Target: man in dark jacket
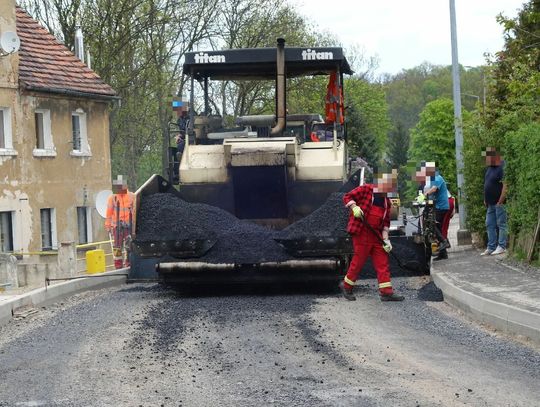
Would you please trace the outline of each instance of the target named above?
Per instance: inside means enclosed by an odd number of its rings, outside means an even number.
[[[356,300],[353,290],[361,270],[367,259],[371,256],[373,265],[377,274],[378,284],[381,301],[401,301],[405,298],[394,293],[391,282],[388,253],[393,249],[388,236],[390,224],[390,215],[391,203],[386,193],[395,191],[397,184],[397,170],[392,170],[392,173],[381,174],[376,177],[376,184],[366,184],[358,187],[344,195],[343,202],[351,211],[347,230],[352,237],[354,253],[346,276],[340,284],[340,288],[345,298],[351,301]]]
[[[494,147],[488,147],[484,153],[487,168],[486,168],[484,184],[484,204],[487,208],[486,217],[486,223],[488,238],[487,249],[480,255],[498,255],[506,252],[507,236],[507,217],[505,207],[507,185],[504,181],[504,163],[499,152]]]

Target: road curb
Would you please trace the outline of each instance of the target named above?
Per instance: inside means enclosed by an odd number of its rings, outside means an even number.
[[[507,304],[482,297],[461,288],[452,283],[450,278],[446,276],[446,272],[439,271],[432,267],[431,272],[432,278],[435,284],[443,293],[444,301],[458,308],[471,317],[479,322],[488,324],[506,333],[524,336],[540,346],[540,314],[535,313]]]
[[[50,305],[72,295],[89,290],[93,290],[121,285],[125,284],[127,279],[125,275],[130,269],[126,268],[100,274],[100,278],[82,278],[68,281],[36,289],[20,295],[15,295],[11,298],[0,301],[0,326],[7,324],[13,317],[13,311],[21,307],[28,306],[37,307]]]

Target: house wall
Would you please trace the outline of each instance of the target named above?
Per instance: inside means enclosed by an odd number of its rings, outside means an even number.
[[[4,90],[4,97],[13,98],[18,85],[18,67],[19,57],[18,53],[14,53],[0,58],[0,89]],[[16,32],[15,0],[2,0],[0,3],[0,34],[7,31]],[[10,93],[5,92],[6,88],[14,91]],[[5,102],[5,99],[0,99],[0,105]]]
[[[96,209],[96,195],[102,190],[111,190],[111,173],[109,139],[109,104],[105,102],[61,97],[53,95],[18,93],[13,108],[12,121],[14,150],[18,152],[16,156],[5,156],[0,158],[0,181],[2,185],[0,196],[0,211],[14,211],[14,241],[15,249],[25,252],[39,252],[42,247],[41,237],[40,208],[54,208],[56,212],[56,226],[57,236],[56,245],[61,242],[78,241],[77,206],[91,207],[92,228],[94,241],[106,239],[103,222]],[[51,130],[55,156],[37,156],[33,153],[36,146],[35,120],[34,114],[36,109],[50,110]],[[83,111],[86,115],[88,144],[90,149],[89,153],[81,156],[73,154],[71,114],[75,111]]]
[[[25,285],[43,284],[44,278],[74,273],[78,270],[66,270],[66,264],[74,264],[62,260],[60,255],[42,254],[41,217],[40,208],[54,208],[56,237],[53,241],[53,249],[67,247],[64,243],[78,244],[77,207],[89,207],[92,220],[90,242],[104,241],[109,238],[104,228],[104,220],[96,210],[96,196],[101,190],[111,190],[111,176],[109,122],[110,101],[64,95],[46,91],[30,92],[19,86],[19,55],[17,52],[0,58],[0,108],[8,108],[13,149],[0,149],[0,212],[8,211],[12,213],[13,244],[15,252],[26,253],[17,257],[18,284]],[[53,147],[36,151],[36,130],[35,115],[36,109],[50,112],[50,131]],[[73,152],[72,112],[84,113],[86,120],[88,151]],[[0,5],[0,32],[16,31],[15,0],[1,0]],[[85,266],[79,262],[76,268],[80,270]],[[84,258],[84,250],[77,256]]]

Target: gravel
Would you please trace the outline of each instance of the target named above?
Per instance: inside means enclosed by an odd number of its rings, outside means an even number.
[[[206,406],[213,405],[243,407],[256,405],[303,406],[528,405],[539,397],[540,355],[537,351],[507,340],[460,318],[443,303],[434,302],[428,292],[435,293],[428,277],[394,280],[398,291],[407,297],[403,303],[380,303],[376,289],[376,281],[367,281],[359,290],[358,300],[352,303],[344,300],[338,293],[329,295],[302,294],[270,296],[232,296],[225,290],[216,296],[196,298],[179,296],[176,292],[154,285],[136,285],[77,295],[57,305],[43,309],[30,318],[8,324],[0,330],[0,406],[32,405],[61,406]]]

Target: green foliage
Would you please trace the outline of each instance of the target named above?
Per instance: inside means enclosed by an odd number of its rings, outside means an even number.
[[[504,49],[496,54],[496,58],[485,71],[487,79],[487,101],[485,114],[475,116],[465,129],[464,149],[466,201],[469,227],[472,231],[485,232],[485,210],[483,206],[483,178],[485,166],[481,153],[486,146],[493,146],[501,151],[506,162],[505,175],[508,186],[507,204],[510,234],[514,236],[528,234],[536,223],[540,185],[540,168],[538,160],[540,156],[540,79],[540,48],[537,43],[540,36],[540,1],[531,0],[525,4],[515,19],[509,19],[499,15],[498,20],[505,30],[505,42]],[[514,248],[514,254],[524,254],[528,248],[519,247],[519,240]]]
[[[421,112],[428,103],[441,98],[452,99],[452,73],[451,66],[439,66],[425,63],[419,66],[405,70],[393,76],[389,77],[384,80],[390,117],[394,126],[400,122],[408,132],[417,124]],[[480,67],[464,69],[462,66],[460,71],[462,95],[462,105],[465,110],[472,111],[478,107],[477,102],[483,99],[484,89],[484,68]]]
[[[398,122],[396,126],[390,131],[388,138],[388,145],[386,159],[387,162],[390,167],[398,169],[398,192],[403,203],[405,203],[405,192],[407,188],[408,179],[410,178],[407,168],[410,139],[409,135],[402,124]]]
[[[447,183],[448,188],[451,193],[456,194],[457,190],[457,174],[455,152],[454,109],[452,100],[443,98],[428,103],[420,115],[420,120],[411,133],[411,142],[410,157],[414,162],[418,163],[422,161],[435,161],[441,174]],[[467,112],[463,112],[463,120],[466,122],[469,116]]]
[[[399,123],[408,134],[418,124],[421,114],[429,103],[444,98],[448,100],[452,99],[452,73],[451,66],[438,66],[425,63],[411,69],[404,70],[396,75],[386,78],[384,82],[391,121],[395,128]],[[479,108],[485,92],[485,81],[486,71],[484,67],[467,68],[461,67],[460,75],[461,79],[462,99],[463,108],[468,111],[474,112]],[[418,162],[411,162],[411,168],[403,168],[400,172],[399,189],[402,200],[405,204],[417,194],[417,184],[409,178]],[[443,174],[446,180],[453,183],[450,187],[453,193],[457,194],[457,189],[454,182],[456,172],[455,168],[445,169]],[[442,133],[450,135],[450,125],[453,139],[453,112],[451,121],[446,120],[446,127]],[[448,168],[451,160],[455,160],[455,153],[448,151],[448,155],[444,157]],[[449,139],[445,138],[446,147],[450,148]],[[423,152],[430,155],[432,150]],[[411,158],[418,160],[419,156],[414,158],[409,154]]]
[[[488,145],[501,149],[500,144],[492,134],[486,130],[481,121],[481,116],[475,114],[468,123],[464,124],[464,142],[463,149],[464,171],[464,190],[465,202],[467,213],[467,227],[472,231],[485,235],[485,230],[484,184],[485,160],[482,153]]]
[[[532,232],[536,225],[538,213],[535,209],[539,208],[540,184],[540,122],[525,124],[516,131],[507,134],[505,141],[506,147],[506,171],[505,176],[508,186],[508,194],[511,198],[508,203],[509,221],[510,231],[517,231],[525,230]]]
[[[362,158],[371,166],[377,165],[380,160],[380,155],[378,151],[376,138],[374,133],[370,131],[367,119],[357,108],[353,107],[348,109],[347,126],[347,132],[349,136],[349,147],[351,156],[358,156]]]
[[[345,103],[348,108],[345,114],[347,118],[347,132],[349,140],[349,145],[352,156],[357,155],[363,158],[371,165],[379,165],[386,146],[388,132],[390,128],[390,123],[388,118],[387,107],[383,87],[379,84],[370,83],[360,78],[353,77],[345,80]]]

